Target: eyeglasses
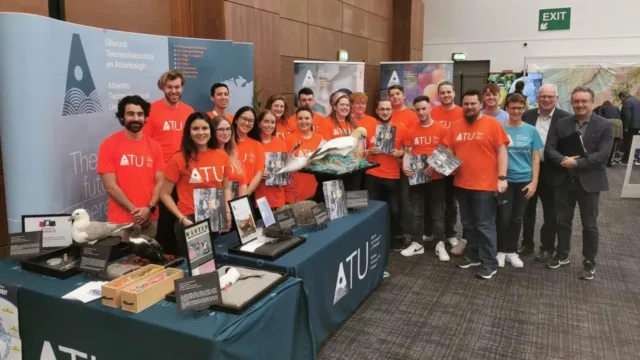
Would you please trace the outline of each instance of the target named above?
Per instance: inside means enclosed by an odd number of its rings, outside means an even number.
[[[218,132],[230,132],[233,130],[229,127],[225,128],[219,128],[215,130]]]
[[[248,124],[253,124],[255,120],[253,118],[249,118],[244,116],[240,116],[239,119]]]

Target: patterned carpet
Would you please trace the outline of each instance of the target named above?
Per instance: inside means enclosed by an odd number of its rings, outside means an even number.
[[[640,359],[640,259],[637,245],[640,241],[640,200],[620,199],[625,167],[615,167],[608,172],[612,190],[600,196],[600,246],[596,279],[590,282],[578,279],[582,261],[581,227],[578,213],[575,217],[570,266],[552,270],[526,256],[524,269],[515,269],[507,265],[490,281],[476,280],[472,269],[456,269],[453,258],[449,263],[440,263],[434,253],[405,258],[395,252],[391,255],[388,268],[391,275],[319,350],[319,360],[464,359],[525,359],[546,360],[569,359],[591,360]],[[542,219],[540,207],[538,219]]]

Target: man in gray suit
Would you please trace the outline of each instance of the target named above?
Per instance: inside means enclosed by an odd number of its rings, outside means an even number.
[[[556,212],[553,195],[554,189],[550,184],[552,170],[548,169],[551,165],[546,161],[542,153],[537,191],[529,201],[523,220],[523,237],[522,246],[518,251],[518,255],[523,256],[534,253],[534,229],[536,221],[536,211],[538,199],[542,202],[544,222],[540,231],[540,251],[535,261],[546,262],[550,260],[555,250],[556,236]],[[544,145],[547,140],[550,127],[562,118],[570,116],[570,113],[556,107],[558,99],[556,86],[552,84],[545,84],[540,87],[537,94],[538,109],[527,110],[523,115],[523,121],[537,128]]]
[[[557,228],[558,244],[555,254],[546,266],[553,269],[569,264],[569,253],[573,219],[576,203],[578,204],[583,228],[583,269],[580,279],[590,280],[594,278],[596,264],[595,259],[598,249],[599,236],[597,222],[600,192],[609,190],[609,186],[605,167],[613,141],[612,122],[593,113],[594,93],[589,87],[577,87],[572,91],[571,102],[575,115],[561,119],[550,128],[545,148],[545,158],[552,166],[552,174],[550,178],[550,185],[555,186],[554,198],[557,212]],[[580,136],[586,157],[577,156],[573,153],[561,154],[558,149],[567,148],[563,145],[576,131]]]
[[[621,113],[621,118],[624,130],[623,139],[624,154],[622,160],[622,162],[626,164],[629,160],[633,161],[634,154],[630,154],[630,152],[633,136],[640,134],[640,100],[637,98],[630,95],[628,91],[621,91],[618,96],[622,102]]]

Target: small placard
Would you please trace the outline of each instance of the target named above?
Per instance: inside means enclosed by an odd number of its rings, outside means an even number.
[[[82,249],[79,270],[86,272],[96,272],[105,271],[108,264],[111,251],[111,247],[107,246],[85,245]]]
[[[311,208],[312,214],[313,214],[316,221],[317,225],[323,225],[328,223],[329,219],[326,208],[325,204],[322,202],[315,205]]]
[[[275,213],[275,217],[277,225],[279,226],[280,230],[284,231],[288,231],[292,229],[298,225],[296,221],[294,212],[292,208],[289,208]]]
[[[32,231],[26,232],[9,234],[9,257],[20,259],[34,257],[40,255],[42,247],[43,231]]]
[[[368,190],[356,190],[354,191],[346,191],[347,203],[347,209],[360,209],[368,207]]]
[[[175,280],[175,289],[177,305],[180,312],[195,311],[207,309],[210,306],[222,303],[219,275],[217,271],[216,272]]]
[[[71,227],[72,223],[68,220],[71,215],[69,214],[54,214],[50,215],[22,215],[22,232],[38,231],[42,230],[43,234],[42,247],[47,248],[66,247],[72,244]]]

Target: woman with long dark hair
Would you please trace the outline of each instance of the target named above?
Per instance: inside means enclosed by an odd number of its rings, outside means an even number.
[[[221,150],[225,151],[229,157],[231,162],[231,174],[229,178],[233,199],[240,197],[245,196],[247,192],[247,183],[246,174],[241,163],[238,158],[237,153],[237,146],[233,134],[233,129],[231,125],[231,121],[226,117],[216,116],[213,120],[213,126],[215,130],[215,136]]]
[[[220,231],[228,231],[231,224],[231,214],[228,202],[231,198],[231,190],[229,184],[231,162],[229,156],[221,149],[216,136],[212,136],[213,122],[205,113],[195,112],[188,117],[185,124],[182,138],[180,151],[175,153],[169,160],[164,173],[165,178],[161,191],[161,200],[167,208],[177,219],[175,230],[178,241],[184,238],[183,228],[194,224],[196,210],[211,209],[210,202],[205,199],[202,207],[200,203],[204,196],[218,189],[224,189],[224,207],[226,224]],[[178,204],[174,201],[171,194],[175,186],[178,196]],[[184,255],[186,250],[182,244],[178,244]]]
[[[233,136],[237,146],[237,155],[243,167],[247,181],[247,194],[252,195],[258,187],[261,181],[265,166],[265,161],[264,148],[260,141],[248,136],[256,126],[257,113],[251,106],[244,106],[237,111],[232,122]]]
[[[337,97],[332,105],[332,110],[330,114],[326,119],[323,129],[321,130],[321,134],[326,141],[336,138],[350,135],[352,131],[358,127],[357,123],[353,119],[351,115],[351,104],[350,95],[344,94]]]
[[[287,139],[287,151],[290,152],[298,142],[301,145],[296,149],[292,155],[298,157],[307,156],[314,152],[320,145],[323,140],[321,135],[313,131],[313,113],[310,107],[298,107],[296,114],[298,131],[291,134]],[[285,189],[285,195],[286,203],[293,203],[311,198],[315,195],[318,184],[314,175],[296,172],[290,175],[290,183]]]
[[[277,136],[277,127],[278,121],[275,114],[269,110],[264,110],[258,116],[257,124],[249,135],[253,139],[261,141],[265,152],[265,161],[285,161],[288,153],[287,145],[285,141]],[[266,197],[271,208],[278,208],[285,205],[285,191],[283,185],[267,185],[267,180],[271,178],[273,174],[269,173],[268,169],[273,167],[265,165],[266,169],[263,173],[263,179],[257,189],[255,195],[255,199]],[[277,154],[284,154],[284,159],[277,160]]]
[[[288,108],[285,100],[282,95],[276,94],[278,95],[272,95],[267,101],[266,105],[265,110],[269,110],[275,115],[276,119],[276,125],[275,136],[281,139],[285,140],[288,135],[296,129],[290,127],[287,120],[287,114]]]

